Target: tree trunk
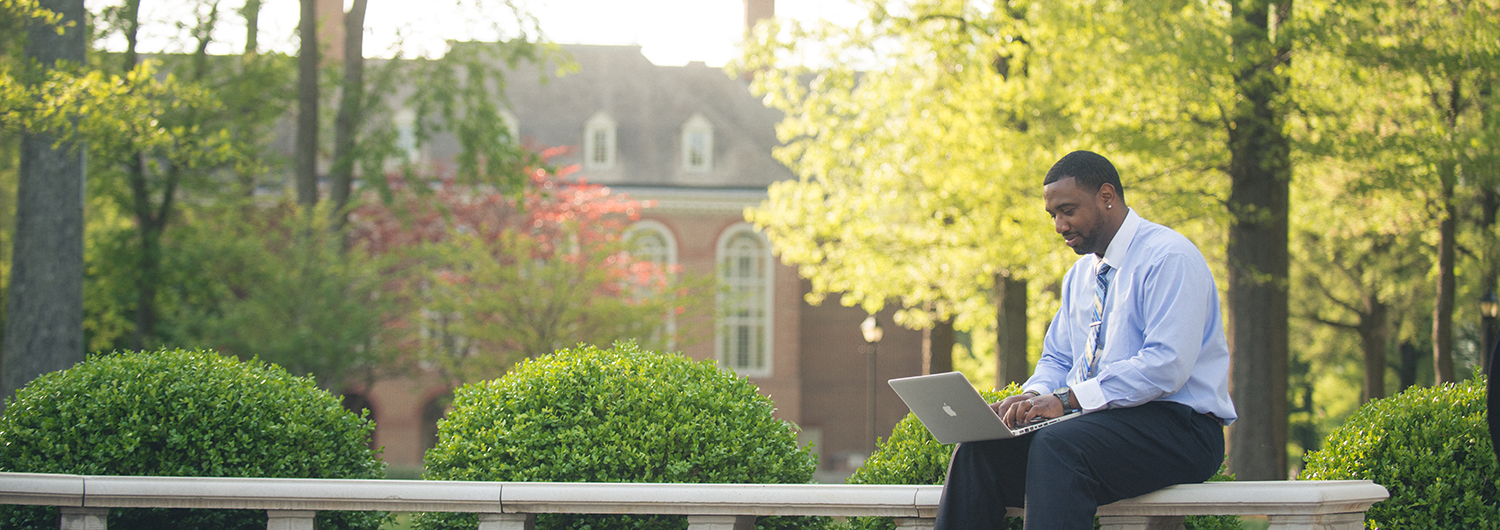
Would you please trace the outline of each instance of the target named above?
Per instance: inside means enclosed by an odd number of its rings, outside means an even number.
[[[239,12],[245,20],[246,29],[244,50],[240,59],[241,65],[241,73],[245,74],[251,69],[258,55],[258,23],[262,0],[247,0]],[[255,172],[236,167],[235,172],[236,180],[239,186],[238,193],[243,197],[248,198],[253,197],[255,190]],[[254,135],[249,128],[237,123],[232,131],[237,141],[246,141]],[[242,104],[238,110],[243,114],[251,111]]]
[[[1482,296],[1493,294],[1500,274],[1500,254],[1497,254],[1497,245],[1494,227],[1497,219],[1500,215],[1500,181],[1500,162],[1491,161],[1476,168],[1477,181],[1483,183],[1483,189],[1481,193],[1481,232],[1485,244],[1481,260],[1484,271],[1481,284]],[[1497,125],[1490,113],[1490,101],[1493,96],[1492,80],[1480,85],[1475,103],[1481,121],[1481,130],[1492,130]],[[1482,374],[1491,375],[1491,352],[1495,342],[1494,318],[1483,317],[1481,335],[1485,339],[1481,346],[1479,354]]]
[[[334,204],[334,230],[341,229],[347,220],[347,207],[351,193],[354,162],[355,137],[362,121],[364,89],[363,81],[364,59],[362,52],[362,29],[368,0],[355,0],[345,18],[345,44],[344,73],[338,114],[335,126],[335,140],[334,163],[330,176],[330,198]]]
[[[1453,313],[1455,301],[1456,280],[1455,275],[1456,227],[1458,211],[1454,198],[1457,181],[1457,153],[1451,153],[1450,159],[1440,162],[1439,167],[1442,205],[1439,235],[1437,292],[1435,298],[1433,330],[1434,366],[1435,385],[1456,381],[1453,363]],[[1441,109],[1445,115],[1445,124],[1450,134],[1457,129],[1457,120],[1462,101],[1459,79],[1451,80],[1445,108]]]
[[[158,286],[161,282],[161,241],[173,210],[176,189],[182,176],[180,167],[168,161],[164,162],[165,169],[160,202],[154,201],[148,182],[147,153],[135,152],[126,170],[131,189],[140,250],[137,263],[135,331],[132,336],[131,347],[139,351],[156,345],[155,327],[158,315],[156,299]],[[193,59],[194,68],[192,81],[201,83],[207,75],[207,50],[218,14],[216,1],[212,7],[207,19],[194,28],[194,36],[198,40]],[[139,0],[131,0],[125,13],[127,25],[127,49],[125,65],[126,72],[135,68],[139,8]]]
[[[935,322],[932,327],[924,330],[923,351],[923,374],[943,373],[953,371],[952,353],[956,338],[952,317],[946,320]]]
[[[1358,328],[1364,360],[1364,383],[1363,402],[1367,402],[1385,397],[1384,385],[1387,364],[1386,351],[1389,341],[1388,305],[1372,296],[1366,301],[1366,312],[1362,315]]]
[[[1416,346],[1409,342],[1404,342],[1399,345],[1400,363],[1400,369],[1398,373],[1398,383],[1400,390],[1404,390],[1413,386],[1416,384],[1418,360],[1420,352]]]
[[[76,142],[56,145],[56,138],[47,135],[23,134],[21,145],[13,257],[2,346],[3,374],[0,378],[0,399],[9,399],[18,389],[41,374],[66,368],[84,360],[83,328],[83,214],[85,146]],[[75,24],[60,35],[50,26],[30,25],[24,55],[43,67],[52,67],[60,60],[82,65],[85,60],[86,13],[83,0],[42,0],[39,6],[62,15],[62,22]]]
[[[1021,384],[1029,377],[1027,320],[1028,300],[1028,280],[1005,276],[997,275],[995,282],[997,303],[997,363],[995,388],[1000,389],[1012,383]]]
[[[147,179],[147,162],[145,153],[134,152],[126,169],[127,180],[130,186],[140,252],[137,259],[135,322],[135,327],[129,347],[139,350],[144,349],[154,334],[156,293],[155,289],[159,259],[159,239],[153,216]],[[123,56],[122,71],[131,72],[138,64],[137,44],[139,28],[139,0],[129,0],[121,16],[124,18],[127,47]]]
[[[299,204],[309,207],[315,206],[318,200],[317,176],[318,132],[318,109],[319,89],[318,84],[319,52],[318,48],[316,6],[315,0],[300,0],[301,9],[299,26],[300,46],[298,62],[298,109],[295,150],[296,162],[296,186]]]
[[[258,53],[258,23],[259,15],[262,4],[262,0],[246,0],[240,12],[244,18],[246,23],[246,39],[244,51],[245,56],[252,56]]]
[[[1231,194],[1228,208],[1232,217],[1227,251],[1229,317],[1228,326],[1232,355],[1231,392],[1240,418],[1229,430],[1229,468],[1241,480],[1273,480],[1286,479],[1288,314],[1288,202],[1291,173],[1288,141],[1284,132],[1284,95],[1288,82],[1278,62],[1290,52],[1272,42],[1271,4],[1254,0],[1232,3],[1234,53],[1240,68],[1235,77],[1239,100],[1232,110],[1229,135]],[[1275,7],[1283,17],[1291,12],[1289,3]]]
[[[1453,358],[1453,337],[1452,322],[1455,299],[1456,281],[1454,267],[1456,227],[1456,206],[1453,199],[1454,187],[1451,178],[1455,170],[1451,163],[1445,163],[1443,168],[1442,201],[1442,217],[1439,228],[1438,269],[1437,289],[1433,317],[1434,377],[1437,385],[1455,381]]]

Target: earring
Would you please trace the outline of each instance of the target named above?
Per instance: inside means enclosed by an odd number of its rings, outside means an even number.
[[[1112,203],[1111,205],[1107,205],[1107,209],[1112,209]]]

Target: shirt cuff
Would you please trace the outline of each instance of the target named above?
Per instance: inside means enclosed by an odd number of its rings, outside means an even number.
[[[1097,378],[1081,382],[1071,387],[1077,401],[1076,405],[1085,411],[1093,411],[1101,409],[1107,405],[1107,401],[1103,394],[1101,387]]]
[[[1037,384],[1039,385],[1033,385],[1029,387],[1023,388],[1022,392],[1031,391],[1036,393],[1040,396],[1044,395],[1048,395],[1052,393],[1053,389],[1047,387],[1044,385]]]

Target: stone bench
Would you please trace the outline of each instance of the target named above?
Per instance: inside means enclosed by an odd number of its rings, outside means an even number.
[[[480,514],[480,530],[520,530],[532,528],[536,513],[614,514],[675,514],[688,516],[690,530],[752,530],[755,516],[786,515],[894,517],[898,528],[919,529],[932,527],[941,490],[938,486],[884,485],[854,485],[523,483],[441,481],[97,476],[0,473],[0,504],[48,505],[61,507],[63,530],[104,530],[108,509],[141,507],[268,510],[268,530],[311,530],[317,510],[346,510],[462,512]],[[1114,530],[1177,529],[1187,515],[1268,515],[1272,529],[1361,529],[1365,509],[1389,496],[1383,487],[1368,481],[1282,481],[1273,482],[1233,482],[1181,485],[1099,508],[1103,528]]]

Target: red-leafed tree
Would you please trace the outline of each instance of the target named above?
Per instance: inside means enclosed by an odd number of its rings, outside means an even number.
[[[394,201],[361,206],[351,213],[351,243],[362,251],[396,257],[400,270],[389,290],[409,309],[391,322],[402,338],[400,349],[439,369],[456,384],[496,376],[517,360],[583,342],[597,344],[633,339],[652,349],[669,346],[676,333],[669,321],[699,289],[687,288],[675,267],[630,255],[625,229],[651,204],[611,193],[607,187],[566,177],[577,169],[569,167],[556,172],[531,168],[527,188],[517,197],[486,187],[464,186],[448,178],[427,189],[413,189],[393,179]]]

